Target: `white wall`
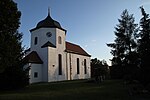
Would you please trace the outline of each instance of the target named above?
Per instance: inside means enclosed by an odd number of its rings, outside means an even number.
[[[41,48],[41,50],[39,51],[37,51],[39,55],[43,62],[42,67],[42,78],[43,82],[47,82],[48,80],[48,48]]]
[[[67,61],[68,69],[68,80],[77,79],[86,79],[91,77],[91,72],[90,61],[90,57],[85,56],[71,53],[67,53],[67,59],[68,63]],[[86,60],[87,68],[86,66],[87,70],[87,74],[84,73],[84,59],[86,59]],[[77,74],[77,58],[79,58],[79,74]],[[71,63],[70,61],[71,59]]]
[[[54,28],[41,28],[36,30],[35,30],[31,32],[31,50],[35,50],[40,49],[42,45],[43,45],[47,42],[49,41],[55,45],[56,45],[56,36],[55,32],[56,34],[56,29]],[[38,41],[36,46],[34,43],[34,41],[35,37],[38,37]],[[47,37],[46,33],[48,32],[51,32],[52,34],[52,36],[51,37]]]
[[[66,47],[65,44],[65,40],[66,36],[65,31],[61,30],[56,28],[56,48],[53,48],[49,47],[48,50],[48,59],[49,63],[48,64],[49,68],[48,66],[48,81],[50,82],[55,81],[59,81],[66,80],[66,57],[65,52],[64,52],[66,48],[64,47]],[[59,75],[58,72],[59,68],[58,70],[58,55],[61,54],[62,56],[62,75]],[[58,37],[60,36],[62,41],[61,40],[61,44],[58,43]]]
[[[31,64],[31,66],[30,64],[31,68],[29,72],[30,82],[31,83],[42,82],[42,64]],[[38,73],[38,77],[36,78],[34,77],[34,73],[37,72]]]
[[[57,68],[56,55],[57,55],[56,52],[56,48],[54,48],[48,47],[48,82],[57,81],[57,77],[58,73]]]
[[[57,70],[58,72],[58,54],[61,54],[62,56],[62,75],[58,75],[57,73],[58,76],[57,81],[67,80],[66,79],[66,56],[65,52],[66,46],[65,42],[66,38],[66,34],[65,31],[61,30],[57,28],[56,29],[56,46],[57,44],[56,53],[57,51],[56,55],[57,53],[56,58]],[[58,43],[58,37],[60,36],[62,41],[61,40],[61,44]]]
[[[64,52],[64,51],[66,48],[65,44],[66,46],[65,40],[66,42],[66,35],[65,31],[61,30],[57,28],[56,29],[56,42],[57,52]],[[58,38],[60,35],[62,42],[62,44],[59,44],[58,42]]]
[[[48,58],[49,60],[48,55],[48,49],[47,47],[43,48],[40,47],[42,46],[49,41],[55,45],[56,45],[56,36],[55,32],[56,34],[56,29],[54,28],[41,28],[36,30],[35,30],[31,32],[31,51],[36,51],[42,60],[43,61],[43,65],[41,71],[42,69],[42,81],[44,82],[48,82],[48,65],[49,67],[48,62]],[[51,32],[52,34],[52,36],[51,37],[47,37],[46,33],[48,32]],[[35,37],[36,37],[38,38],[37,43],[35,46],[34,41]]]

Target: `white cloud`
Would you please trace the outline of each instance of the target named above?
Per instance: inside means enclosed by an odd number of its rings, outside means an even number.
[[[96,42],[96,40],[92,40],[92,42]]]
[[[142,6],[150,5],[150,1],[146,1],[142,3]]]
[[[87,45],[84,46],[85,48],[89,46]]]

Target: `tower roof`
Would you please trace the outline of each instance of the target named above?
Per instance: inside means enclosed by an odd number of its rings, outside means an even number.
[[[49,10],[48,11],[48,16],[43,20],[39,22],[38,23],[35,28],[34,28],[29,31],[33,31],[40,28],[58,28],[62,30],[67,31],[61,27],[60,23],[56,21],[51,18]]]

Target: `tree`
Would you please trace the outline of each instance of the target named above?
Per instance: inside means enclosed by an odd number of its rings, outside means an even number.
[[[18,32],[18,29],[20,24],[19,20],[20,20],[21,13],[22,12],[18,11],[17,4],[15,3],[11,0],[1,0],[0,3],[0,88],[6,89],[22,87],[28,84],[28,77],[26,73],[27,72],[23,70],[23,67],[21,62],[22,58],[23,49],[21,45],[22,44],[21,40],[22,38],[22,34]]]
[[[137,34],[138,30],[137,24],[135,24],[135,20],[132,13],[131,15],[130,15],[127,10],[124,10],[121,15],[121,19],[118,19],[119,23],[115,28],[115,32],[114,32],[116,36],[116,40],[115,38],[114,43],[107,44],[107,46],[112,48],[111,53],[113,56],[112,61],[112,65],[117,66],[118,70],[118,74],[120,72],[123,74],[125,70],[124,69],[125,66],[129,66],[131,64],[135,64],[137,60],[136,53],[137,55],[136,51],[137,43],[136,44],[135,34]]]
[[[139,36],[138,39],[138,44],[139,42],[138,48],[138,52],[140,57],[140,61],[141,63],[140,62],[141,74],[141,78],[140,82],[141,80],[144,85],[145,85],[149,83],[150,83],[150,60],[149,62],[150,56],[150,19],[149,14],[146,13],[143,7],[140,7],[142,15],[142,18],[140,20],[140,31],[138,35]]]
[[[93,77],[97,80],[95,81],[99,81],[98,78],[101,77],[102,79],[100,80],[104,80],[104,79],[109,77],[109,67],[106,61],[104,60],[101,61],[96,58],[92,59],[91,60],[91,64],[92,70],[91,68],[92,72],[91,73],[92,77]]]

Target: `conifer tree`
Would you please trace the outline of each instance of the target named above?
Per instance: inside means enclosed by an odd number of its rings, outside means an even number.
[[[130,16],[127,10],[124,10],[121,16],[121,19],[118,19],[119,23],[115,28],[116,31],[114,32],[116,36],[116,40],[115,38],[114,43],[107,44],[107,46],[112,48],[111,53],[114,57],[113,60],[115,60],[117,64],[129,63],[132,61],[129,59],[129,55],[132,54],[135,49],[137,45],[136,43],[135,36],[134,36],[137,32],[138,31],[137,24],[135,24],[135,21],[132,13]]]
[[[17,88],[20,87],[24,86],[28,84],[28,77],[26,73],[23,69],[21,61],[22,59],[22,55],[23,49],[21,45],[22,45],[21,38],[22,40],[22,34],[18,32],[18,30],[20,23],[21,12],[19,10],[18,12],[17,4],[12,1],[14,0],[0,0],[0,88],[7,89]]]
[[[141,82],[142,80],[144,84],[150,83],[150,19],[149,14],[146,13],[143,7],[140,7],[142,15],[142,18],[140,20],[140,31],[138,35],[139,36],[138,39],[139,37],[138,44],[139,42],[138,48],[138,52],[140,56],[141,64],[140,62],[141,72],[141,76],[144,76],[140,78],[142,79]]]
[[[138,31],[137,24],[135,24],[135,20],[132,13],[131,15],[130,15],[127,10],[124,10],[121,15],[121,17],[119,20],[118,18],[119,24],[117,24],[115,28],[115,32],[114,32],[116,36],[115,41],[114,39],[114,43],[107,44],[107,46],[113,48],[111,49],[111,53],[113,56],[112,61],[112,65],[115,65],[116,67],[116,69],[114,70],[118,71],[114,73],[119,73],[120,77],[123,77],[124,69],[123,67],[126,67],[130,65],[131,64],[135,64],[136,62],[136,58],[137,60],[136,53],[137,55],[136,51],[137,43],[136,45],[135,35]]]

